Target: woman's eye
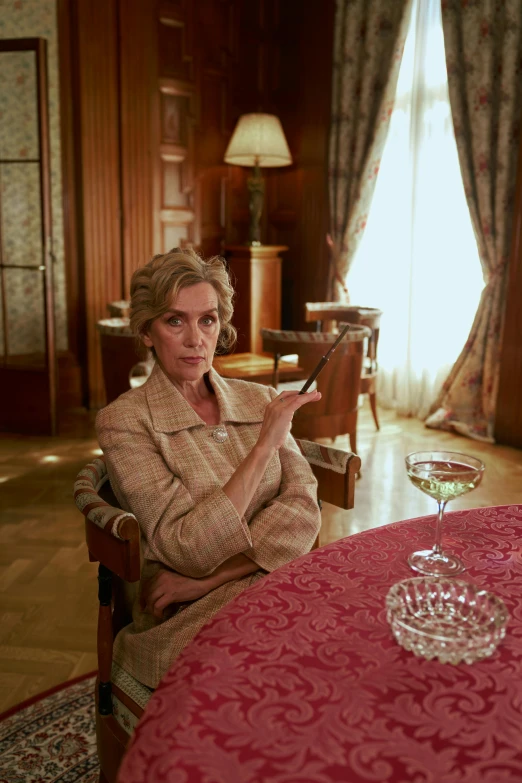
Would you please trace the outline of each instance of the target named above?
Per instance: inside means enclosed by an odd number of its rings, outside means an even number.
[[[178,317],[171,317],[168,322],[171,325],[176,326],[180,325],[181,321]]]
[[[203,318],[202,321],[204,325],[212,325],[215,321],[215,319],[214,318],[210,316],[207,316]]]

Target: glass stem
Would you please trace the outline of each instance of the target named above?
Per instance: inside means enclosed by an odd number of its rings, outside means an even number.
[[[442,545],[441,547],[442,531],[443,517],[445,508],[447,501],[438,501],[438,514],[437,518],[436,527],[435,544],[433,548],[433,552],[437,554],[442,554]]]

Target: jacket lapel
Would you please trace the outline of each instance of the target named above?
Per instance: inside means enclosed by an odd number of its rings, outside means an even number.
[[[154,429],[159,432],[173,432],[191,427],[205,424],[178,390],[174,387],[157,362],[156,362],[149,378],[144,386]]]
[[[165,374],[158,363],[155,364],[150,377],[144,386],[154,429],[159,432],[173,432],[197,426],[206,426],[184,397],[174,386]],[[236,422],[255,423],[263,420],[264,410],[270,399],[267,389],[266,400],[257,385],[241,382],[230,382],[220,376],[212,367],[209,378],[218,402],[221,422]]]
[[[211,367],[209,377],[217,398],[222,422],[236,422],[253,423],[263,421],[265,407],[271,399],[267,388],[266,392],[266,399],[260,391],[259,385],[242,381],[228,381],[222,377]]]

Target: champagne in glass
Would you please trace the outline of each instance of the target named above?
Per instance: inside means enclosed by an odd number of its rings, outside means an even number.
[[[406,457],[406,467],[409,478],[415,486],[438,502],[439,510],[437,519],[434,549],[414,552],[408,558],[409,564],[413,570],[428,576],[452,576],[464,571],[464,565],[456,556],[443,552],[441,544],[443,516],[446,504],[451,500],[475,489],[481,482],[485,466],[479,459],[458,452],[433,451],[435,452],[415,452]]]

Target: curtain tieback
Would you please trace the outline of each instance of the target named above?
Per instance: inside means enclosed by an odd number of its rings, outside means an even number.
[[[327,233],[326,238],[327,245],[330,249],[332,255],[334,276],[339,285],[342,289],[346,297],[346,302],[349,303],[349,292],[344,280],[339,271],[339,260],[342,253],[346,253],[348,249],[346,245],[339,247],[338,243],[334,241],[331,235]]]
[[[486,285],[489,285],[493,283],[498,279],[502,278],[506,270],[507,266],[507,262],[504,260],[497,263],[494,267],[487,271],[486,281]]]

